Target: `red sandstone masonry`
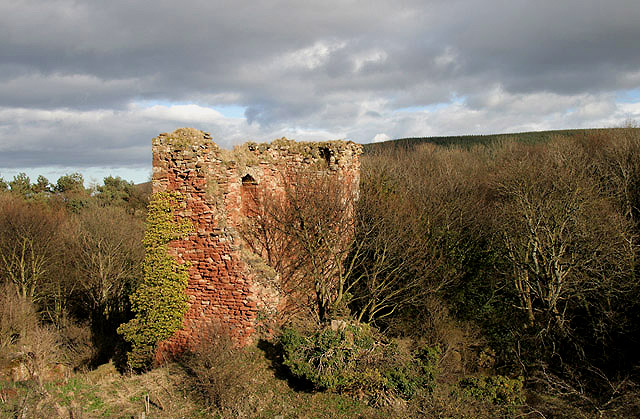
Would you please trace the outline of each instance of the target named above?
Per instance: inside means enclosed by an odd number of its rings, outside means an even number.
[[[190,128],[183,128],[168,134],[161,134],[153,140],[153,192],[180,191],[185,199],[185,207],[177,212],[178,217],[189,218],[193,223],[196,230],[185,239],[172,242],[169,247],[178,261],[191,263],[186,293],[189,300],[189,308],[185,316],[184,327],[168,340],[160,343],[158,358],[179,353],[201,338],[215,325],[228,328],[241,345],[249,343],[263,319],[274,319],[286,296],[282,294],[277,273],[254,268],[260,257],[250,252],[238,233],[238,227],[246,213],[247,199],[255,185],[275,191],[282,190],[282,178],[288,171],[309,168],[327,171],[349,185],[352,196],[344,197],[354,202],[358,197],[360,146],[351,142],[335,141],[312,143],[291,141],[283,138],[268,144],[245,143],[231,151],[220,149],[211,139],[209,134]]]

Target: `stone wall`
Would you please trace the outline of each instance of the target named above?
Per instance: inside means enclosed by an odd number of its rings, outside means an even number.
[[[195,230],[188,238],[171,243],[170,248],[179,262],[191,263],[187,291],[189,306],[182,330],[160,345],[159,352],[160,356],[178,353],[210,332],[214,326],[225,327],[242,345],[250,342],[263,319],[274,318],[286,298],[279,285],[279,275],[244,245],[237,229],[249,212],[251,192],[257,187],[278,192],[288,171],[308,168],[329,173],[349,185],[350,196],[344,198],[354,202],[357,198],[361,146],[350,142],[339,141],[319,142],[296,142],[282,138],[267,144],[246,143],[230,151],[219,148],[207,133],[184,127],[169,134],[161,134],[153,140],[153,192],[168,191],[180,191],[185,199],[185,207],[177,212],[178,216],[187,218],[193,222]]]

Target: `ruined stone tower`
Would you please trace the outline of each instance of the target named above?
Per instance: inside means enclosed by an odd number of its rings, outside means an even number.
[[[159,353],[168,355],[178,353],[200,338],[214,324],[227,328],[241,344],[250,342],[261,320],[275,315],[285,298],[278,283],[278,274],[265,264],[255,262],[261,258],[248,250],[238,232],[252,189],[258,185],[276,191],[281,187],[286,171],[308,168],[325,171],[338,179],[349,184],[347,200],[357,200],[361,146],[351,142],[339,141],[298,143],[284,138],[265,144],[248,143],[238,146],[232,151],[220,149],[212,140],[209,134],[190,128],[183,128],[168,134],[161,134],[153,140],[153,192],[178,191],[184,196],[185,206],[177,211],[177,216],[190,219],[196,229],[186,239],[174,241],[169,247],[179,262],[190,262],[189,279],[187,290],[189,308],[184,321],[184,327],[171,338],[160,344]]]

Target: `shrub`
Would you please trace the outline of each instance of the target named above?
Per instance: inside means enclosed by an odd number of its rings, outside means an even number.
[[[31,301],[16,293],[13,287],[4,285],[0,291],[0,367],[10,374],[15,381],[35,380],[40,386],[57,364],[63,360],[63,354],[60,343],[60,337],[53,328],[41,325]]]
[[[192,384],[196,391],[204,400],[209,409],[216,409],[234,416],[242,416],[252,385],[251,380],[256,374],[255,364],[247,355],[243,349],[238,347],[227,331],[219,327],[215,327],[207,334],[208,338],[200,341],[198,345],[181,359],[182,364],[190,374],[193,380]]]
[[[9,348],[17,344],[21,336],[25,335],[29,329],[37,328],[37,315],[31,302],[19,296],[13,287],[5,283],[0,289],[0,351],[4,351]]]
[[[65,313],[56,325],[60,338],[61,346],[64,352],[64,363],[75,369],[84,369],[88,367],[96,356],[97,350],[93,343],[91,328],[88,322],[82,323],[73,322]]]
[[[308,333],[303,333],[291,328],[284,330],[281,339],[284,356],[284,363],[294,376],[308,380],[317,388],[331,391],[364,393],[376,403],[395,397],[409,399],[420,389],[431,390],[435,384],[436,364],[439,354],[439,348],[423,348],[413,349],[404,341],[386,341],[373,329],[366,325],[351,323],[344,323],[338,327],[327,327]]]
[[[182,197],[177,193],[160,192],[153,195],[148,207],[147,228],[143,242],[145,247],[144,276],[136,291],[130,297],[132,309],[136,314],[135,318],[118,328],[118,332],[133,345],[128,355],[128,362],[131,367],[138,370],[147,368],[151,366],[157,343],[168,338],[182,326],[184,314],[187,310],[187,298],[184,292],[188,279],[188,264],[179,264],[167,251],[170,241],[182,238],[194,228],[188,221],[177,222],[174,212]]]
[[[411,351],[394,341],[385,348],[385,360],[391,361],[389,366],[385,370],[385,375],[389,381],[393,389],[406,399],[412,398],[417,392],[423,389],[427,389],[430,393],[435,386],[435,382],[438,371],[436,367],[441,354],[439,346],[434,347],[424,346]]]
[[[501,405],[522,405],[525,401],[523,390],[524,380],[522,376],[513,379],[500,375],[493,376],[483,376],[467,377],[459,382],[459,386],[463,392],[479,400]]]

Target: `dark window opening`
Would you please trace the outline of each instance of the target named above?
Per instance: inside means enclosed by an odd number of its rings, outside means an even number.
[[[248,174],[242,177],[241,198],[241,211],[244,216],[250,216],[255,214],[257,206],[257,181],[250,175]]]
[[[320,147],[319,152],[320,150],[320,155],[323,157],[327,164],[329,166],[331,162],[331,150],[327,147]]]
[[[253,177],[250,175],[248,174],[242,177],[242,184],[243,186],[252,185],[257,185],[257,183]]]

